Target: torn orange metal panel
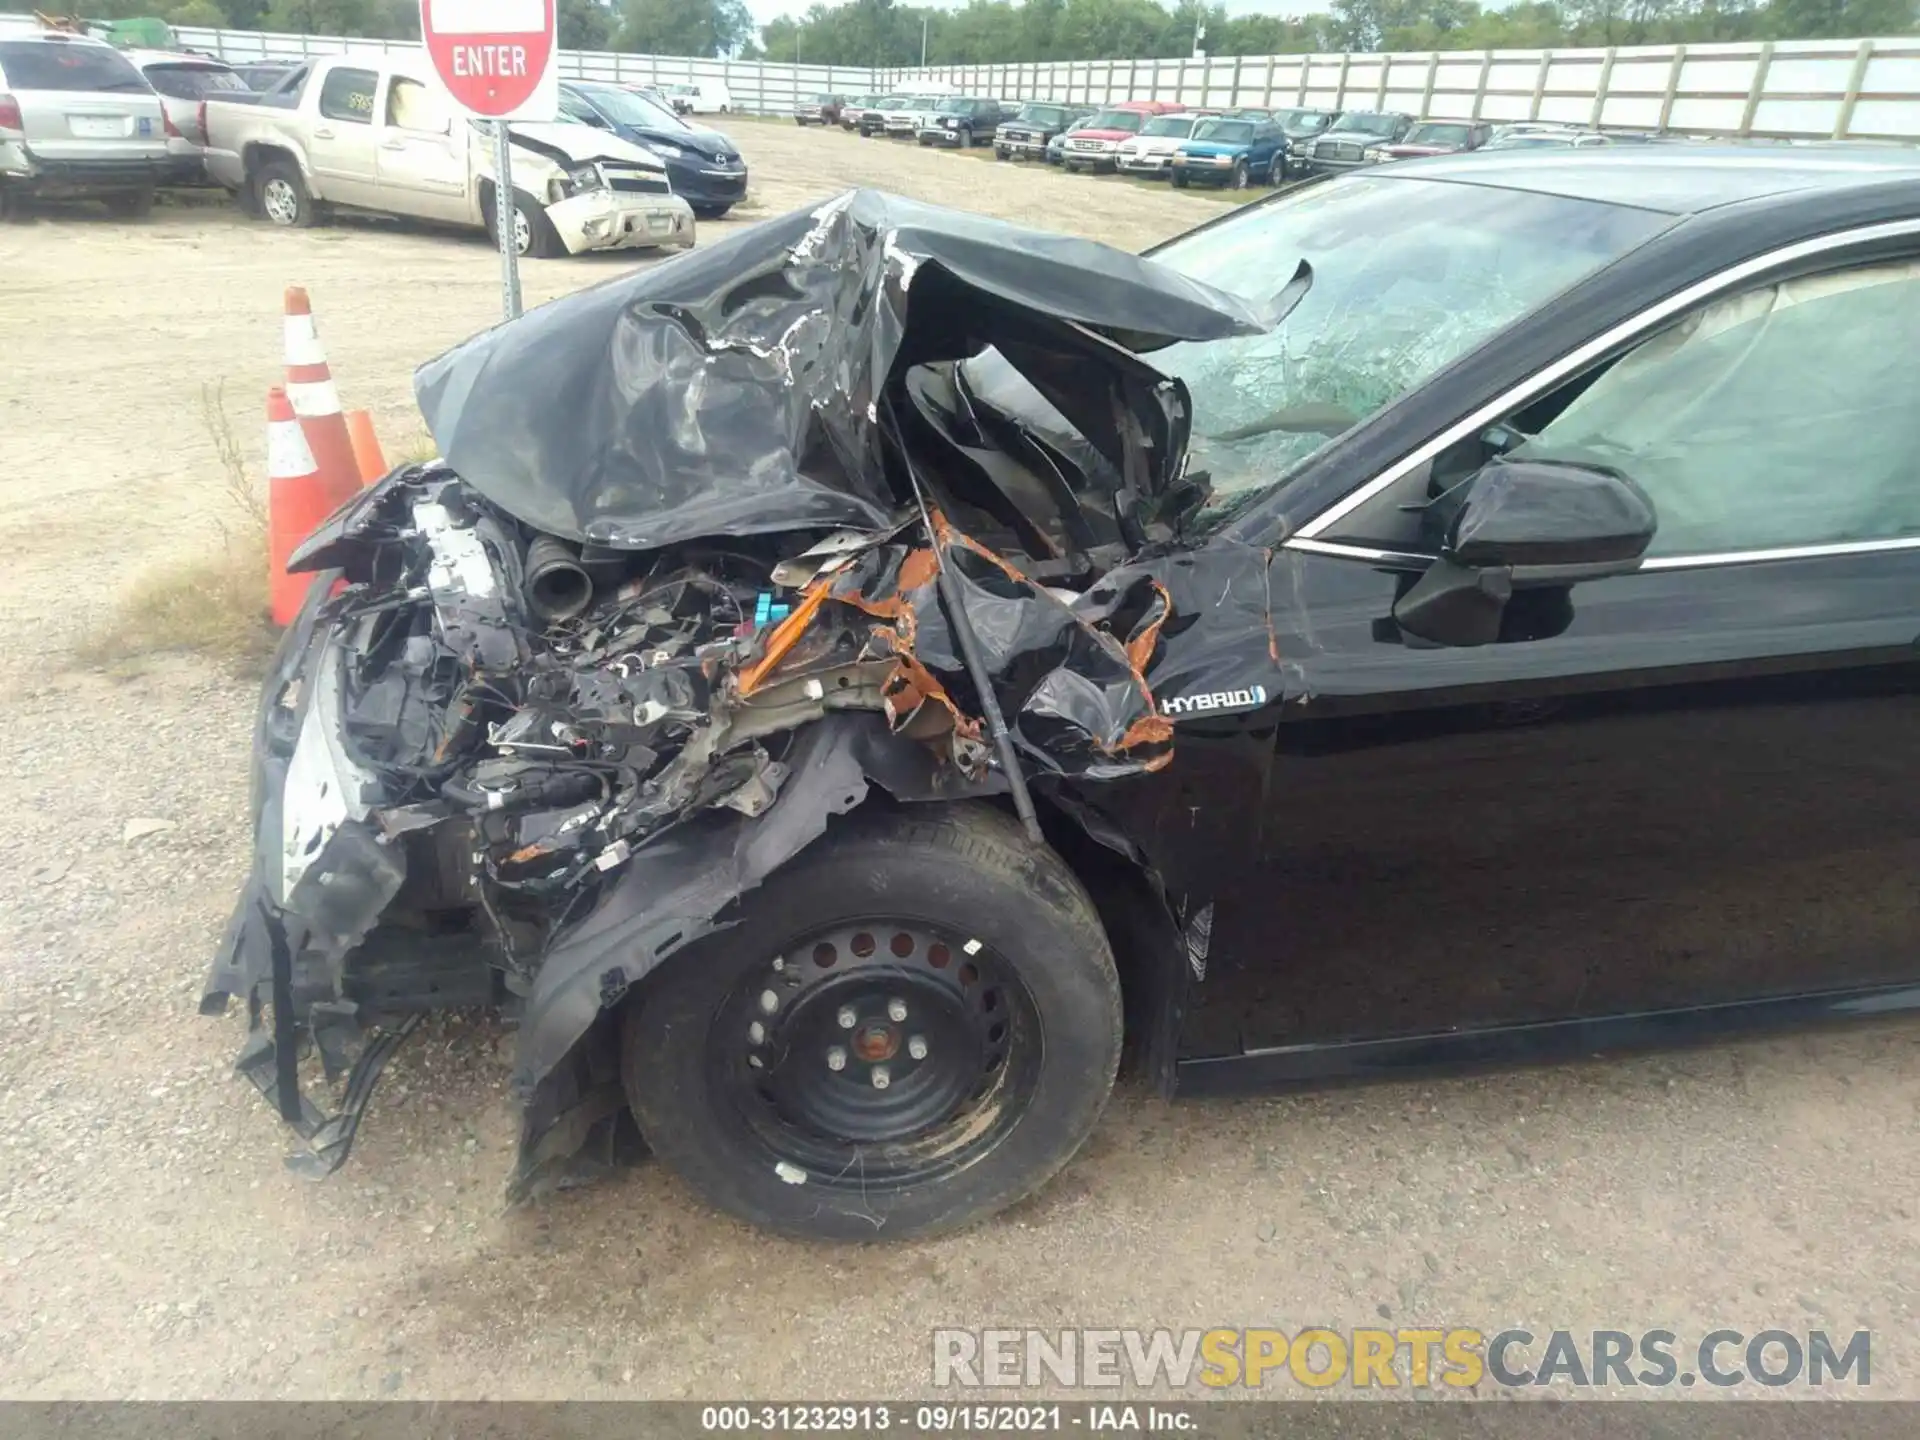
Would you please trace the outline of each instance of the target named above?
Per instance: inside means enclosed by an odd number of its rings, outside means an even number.
[[[824,577],[812,584],[804,594],[802,600],[774,629],[769,636],[766,649],[761,659],[740,675],[738,693],[745,697],[757,689],[799,639],[829,594],[829,585]]]

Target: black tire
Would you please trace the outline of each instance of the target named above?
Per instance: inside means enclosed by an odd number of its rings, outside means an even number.
[[[1171,185],[1175,188],[1187,188],[1189,183],[1188,177],[1179,170],[1175,169],[1170,172]]]
[[[724,218],[732,208],[731,202],[727,204],[690,206],[696,218],[704,220],[718,220]]]
[[[515,201],[519,225],[524,228],[525,240],[518,253],[525,258],[544,259],[564,256],[567,252],[540,202],[529,193],[516,190]],[[482,213],[489,237],[496,236],[495,209],[496,191],[490,183],[482,190]]]
[[[103,197],[107,211],[113,218],[125,220],[142,220],[150,218],[155,202],[155,190],[151,187],[140,190],[114,193]]]
[[[1007,161],[1010,157],[1011,152],[1007,149],[1003,147],[995,146],[995,157],[997,161]]]
[[[26,223],[29,219],[26,209],[25,197],[18,187],[0,180],[0,224],[15,223]]]
[[[957,142],[959,147],[964,150],[970,150],[974,144],[973,133],[970,127],[961,127],[958,132]]]
[[[297,165],[289,159],[271,159],[260,165],[253,178],[254,205],[257,212],[270,223],[287,228],[310,228],[319,222],[320,210],[307,188]]]
[[[1092,1131],[1109,1095],[1122,1044],[1121,996],[1110,948],[1087,892],[1055,852],[1033,847],[1009,816],[982,804],[857,814],[744,899],[742,922],[676,957],[644,987],[622,1020],[622,1073],[628,1100],[650,1147],[712,1205],[750,1223],[795,1237],[841,1241],[895,1240],[944,1233],[989,1215],[1031,1193],[1063,1167]],[[797,1100],[846,1119],[838,1129],[792,1118]],[[897,1088],[872,1078],[883,1062],[901,1073]],[[931,1059],[926,1035],[902,1036],[920,1022],[942,1047]],[[866,1129],[898,1120],[904,1106],[914,1119],[905,1129]],[[825,1043],[844,1034],[853,1052]],[[927,1098],[958,1097],[944,1110]]]
[[[807,123],[803,118],[795,117],[795,123],[797,127],[804,128]]]
[[[1244,190],[1250,187],[1250,172],[1245,158],[1235,160],[1228,182],[1231,189],[1238,190]]]

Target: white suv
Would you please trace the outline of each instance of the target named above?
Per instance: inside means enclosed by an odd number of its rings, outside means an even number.
[[[56,31],[0,32],[0,209],[9,209],[21,194],[102,198],[114,214],[131,218],[145,215],[151,209],[156,185],[165,179],[169,164],[166,126],[159,97],[139,69],[120,52],[100,40]]]

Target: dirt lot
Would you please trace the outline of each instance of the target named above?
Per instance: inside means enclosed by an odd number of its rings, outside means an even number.
[[[194,1015],[205,961],[243,869],[249,684],[196,659],[165,660],[128,679],[78,668],[71,651],[143,566],[219,544],[217,467],[201,387],[216,384],[257,460],[260,392],[278,378],[280,288],[307,284],[347,402],[371,407],[392,450],[418,441],[408,382],[413,365],[495,318],[497,265],[484,242],[366,223],[294,235],[215,210],[164,211],[149,225],[66,217],[0,231],[0,706],[13,755],[0,774],[0,1387],[7,1396],[654,1397],[902,1395],[929,1384],[929,1330],[940,1325],[1428,1325],[1784,1330],[1873,1328],[1873,1394],[1920,1396],[1912,1340],[1920,1184],[1920,1059],[1905,1025],[1482,1079],[1174,1108],[1123,1092],[1086,1153],[1041,1196],[988,1226],[932,1245],[835,1251],[770,1240],[708,1213],[656,1166],[522,1213],[500,1205],[513,1137],[504,1040],[488,1026],[436,1025],[395,1063],[346,1172],[318,1187],[283,1173],[278,1124],[229,1071],[242,1025]],[[766,124],[736,127],[756,176],[750,222],[858,181],[1140,246],[1218,212],[1218,202]],[[629,259],[529,264],[530,300],[621,273]],[[128,843],[130,820],[171,826]]]

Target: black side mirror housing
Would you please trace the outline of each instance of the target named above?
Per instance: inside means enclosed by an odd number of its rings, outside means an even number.
[[[1495,459],[1435,504],[1446,517],[1440,556],[1395,605],[1392,614],[1403,632],[1432,643],[1453,646],[1487,645],[1500,639],[1503,619],[1515,589],[1549,587],[1564,590],[1577,582],[1635,570],[1657,531],[1653,503],[1632,479],[1603,467],[1554,461]]]

